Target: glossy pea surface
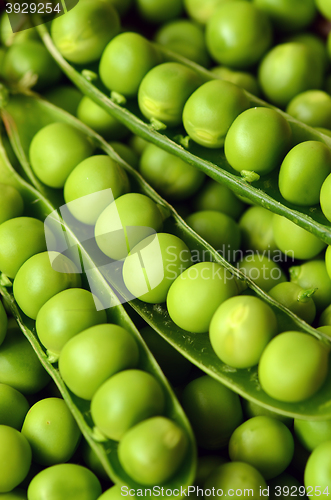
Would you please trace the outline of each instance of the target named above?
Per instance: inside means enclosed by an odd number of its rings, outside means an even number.
[[[6,221],[15,217],[19,217],[23,214],[24,204],[23,199],[20,193],[17,189],[12,186],[1,183],[0,184],[1,197],[0,200],[0,224]]]
[[[226,136],[224,146],[224,150],[226,158],[232,168],[239,172],[244,170],[253,171],[261,175],[267,174],[280,165],[290,146],[291,137],[292,133],[289,125],[285,118],[273,109],[261,107],[247,109],[237,117],[232,124]]]
[[[59,361],[59,369],[62,377],[67,385],[74,394],[84,399],[90,400],[101,385],[110,377],[116,373],[129,368],[135,368],[138,362],[139,356],[139,352],[137,343],[132,335],[122,327],[112,324],[102,324],[93,326],[83,331],[69,341],[62,350]]]
[[[156,48],[145,38],[138,33],[126,32],[118,35],[108,44],[103,53],[100,62],[99,70],[101,79],[105,86],[110,90],[115,91],[129,98],[136,96],[140,84],[142,80],[148,72],[150,70],[161,61],[161,57]]]
[[[296,419],[294,421],[294,429],[295,435],[299,441],[307,450],[311,452],[318,446],[326,441],[331,440],[331,420],[322,420],[316,421]]]
[[[36,328],[38,336],[43,345],[51,352],[55,354],[59,354],[68,341],[85,329],[101,323],[106,322],[106,312],[103,310],[97,310],[93,294],[85,289],[77,288],[70,288],[56,294],[43,305],[39,311],[36,320]]]
[[[36,319],[38,313],[42,306],[52,297],[58,293],[68,288],[74,288],[80,286],[81,280],[77,267],[64,255],[57,252],[42,252],[31,257],[22,265],[14,280],[13,289],[14,296],[19,306],[26,315],[32,319]]]
[[[317,447],[310,455],[304,473],[304,483],[307,490],[309,486],[313,488],[312,498],[327,498],[327,491],[330,487],[331,481],[331,440],[328,440]],[[320,489],[322,496],[317,493],[318,489]]]
[[[97,500],[102,491],[100,483],[96,476],[88,469],[82,466],[69,463],[71,464],[58,464],[47,468],[38,473],[32,480],[28,488],[28,500],[46,500],[46,498],[53,498],[59,500],[90,500]]]
[[[0,225],[0,270],[10,278],[14,278],[22,264],[35,254],[46,250],[46,243],[43,223],[39,220],[31,217],[17,217],[6,221]]]
[[[0,383],[0,425],[6,425],[14,428],[20,431],[25,417],[28,411],[30,406],[27,400],[23,394],[9,385],[8,384]]]
[[[134,247],[130,255],[126,258],[123,268],[123,280],[130,293],[135,297],[143,301],[150,303],[161,303],[166,301],[168,291],[172,283],[191,263],[191,255],[188,247],[181,239],[173,235],[165,233],[158,233],[157,235],[146,238]]]
[[[283,197],[290,202],[302,206],[315,205],[319,203],[321,188],[326,178],[331,172],[331,152],[329,148],[321,142],[317,141],[306,141],[297,145],[291,149],[284,159],[280,168],[278,182],[280,191]]]
[[[96,242],[101,251],[109,257],[116,260],[120,260],[126,257],[138,243],[150,235],[161,230],[163,225],[161,213],[157,205],[152,199],[145,195],[138,193],[129,193],[121,196],[107,206],[101,213],[96,221],[95,230],[95,236]]]
[[[247,68],[257,63],[271,45],[272,39],[272,29],[271,24],[267,16],[262,12],[256,9],[254,5],[244,1],[237,1],[235,2],[223,2],[213,14],[208,21],[206,28],[206,36],[207,46],[213,58],[219,63],[235,68]]]
[[[331,280],[327,273],[325,262],[322,258],[305,262],[298,266],[294,266],[289,269],[291,282],[298,284],[301,287],[305,289],[316,289],[312,297],[313,300],[316,306],[317,311],[319,312],[326,308],[331,302]]]
[[[209,333],[211,344],[218,357],[225,363],[236,368],[248,368],[257,364],[265,347],[277,332],[277,322],[276,317],[272,309],[259,298],[251,296],[236,296],[225,301],[219,307],[212,318],[210,326]]]
[[[246,250],[252,250],[256,252],[266,252],[270,254],[277,248],[273,237],[272,224],[273,214],[268,210],[259,206],[248,207],[239,220],[239,225],[242,235],[243,245]]]
[[[315,338],[307,334],[294,331],[288,331],[280,334],[270,341],[263,353],[261,357],[258,369],[259,380],[264,391],[270,396],[278,400],[286,402],[299,402],[304,401],[313,395],[320,389],[324,382],[327,374],[328,364],[328,352],[324,345]]]
[[[141,155],[139,167],[139,171],[148,183],[164,197],[175,200],[182,200],[191,196],[197,192],[203,181],[205,176],[202,172],[180,158],[173,155],[152,144],[148,144]]]
[[[322,211],[326,218],[331,222],[331,174],[329,174],[324,181],[321,188],[320,195],[320,203]]]
[[[26,439],[20,432],[13,428],[5,425],[0,425],[0,440],[1,444],[0,451],[0,468],[1,472],[0,481],[0,493],[10,492],[12,490],[22,482],[28,473],[31,463],[31,451],[29,443]]]
[[[292,282],[285,282],[278,284],[269,291],[269,295],[280,303],[284,305],[294,313],[309,324],[313,323],[316,313],[316,307],[313,298],[313,290],[305,290],[297,284]]]
[[[51,35],[56,46],[60,53],[72,63],[81,64],[87,64],[98,60],[107,44],[119,31],[120,27],[120,21],[116,10],[110,2],[96,2],[93,0],[85,0],[64,15],[53,20],[51,27]]]
[[[96,132],[101,135],[107,140],[112,139],[121,139],[128,135],[126,127],[113,117],[100,106],[93,101],[88,96],[84,96],[79,103],[77,110],[77,118],[91,128]]]
[[[141,17],[147,21],[156,24],[165,22],[175,18],[179,17],[183,9],[183,5],[181,0],[137,0],[137,5],[138,11]]]
[[[233,433],[230,439],[229,446],[229,454],[232,461],[240,461],[248,463],[257,469],[262,474],[265,479],[270,479],[277,476],[285,470],[291,462],[294,451],[294,441],[290,430],[279,420],[264,416],[258,416],[250,419],[239,426]]]
[[[286,277],[285,274],[279,265],[274,261],[265,255],[253,254],[244,257],[238,264],[238,269],[251,279],[262,289],[267,292],[273,287],[279,283],[286,281]]]
[[[187,384],[182,393],[181,402],[193,428],[199,446],[205,449],[220,449],[225,447],[228,443],[231,435],[235,429],[243,420],[243,416],[239,396],[224,385],[207,375],[199,377]]]
[[[147,485],[162,484],[173,476],[182,463],[188,446],[188,439],[183,429],[170,419],[158,416],[141,422],[128,431],[124,436],[119,445],[118,451],[120,463],[129,476],[140,483]]]
[[[66,180],[64,187],[64,197],[70,211],[76,219],[86,224],[92,225],[95,224],[99,216],[113,200],[125,193],[129,188],[129,181],[126,172],[121,168],[119,164],[106,155],[96,155],[85,159],[75,167]]]
[[[229,82],[218,80],[212,80],[199,87],[187,100],[183,112],[183,123],[186,131],[191,138],[200,145],[210,148],[218,148],[223,146],[226,133],[237,116],[249,107],[249,100],[241,89],[237,86]]]
[[[331,128],[331,96],[322,90],[309,90],[294,97],[289,103],[286,110],[287,113],[301,121],[313,127],[323,127],[329,129]]]
[[[173,283],[170,288],[167,297],[167,306],[170,317],[176,324],[185,330],[200,333],[207,332],[213,315],[220,304],[225,300],[239,292],[234,277],[223,267],[216,263],[208,262],[202,262],[194,265],[185,270]]]
[[[175,126],[181,124],[182,120],[182,114],[185,103],[194,90],[201,84],[201,77],[193,70],[179,63],[173,62],[168,62],[159,65],[149,71],[141,82],[138,92],[138,101],[139,107],[144,116],[149,119],[155,119],[168,126]]]
[[[50,380],[50,377],[40,362],[29,342],[18,328],[13,327],[8,329],[6,338],[0,348],[0,383],[6,384],[20,392],[24,395],[35,394],[47,385]]]
[[[81,433],[73,417],[64,400],[57,398],[46,398],[39,401],[32,406],[26,416],[22,428],[22,436],[23,434],[31,446],[33,461],[44,466],[49,466],[69,461],[76,449],[81,436]]]
[[[242,71],[234,70],[225,66],[216,66],[211,69],[213,73],[222,79],[232,83],[253,94],[253,95],[260,96],[260,91],[257,79],[254,75],[247,71]]]
[[[156,379],[150,374],[141,370],[129,369],[118,373],[109,378],[96,392],[93,397],[91,404],[91,411],[93,420],[98,429],[107,437],[114,440],[121,440],[129,429],[143,420],[163,413],[165,405],[165,399],[162,387]]]
[[[226,463],[217,468],[207,479],[204,485],[205,489],[212,490],[211,488],[220,489],[228,496],[232,496],[234,490],[249,490],[251,500],[257,500],[260,498],[262,490],[267,488],[267,483],[259,471],[254,467],[247,463],[239,461],[240,462],[232,462]]]
[[[66,180],[70,173],[79,163],[92,154],[93,148],[87,138],[83,136],[81,132],[69,125],[64,123],[52,123],[39,130],[32,140],[29,152],[30,162],[33,170],[37,177],[45,184],[51,187],[56,188],[63,187]]]
[[[274,237],[277,247],[286,255],[292,258],[301,259],[310,259],[316,256],[325,248],[326,244],[313,234],[298,226],[293,222],[280,215],[274,215],[273,222],[272,222]]]

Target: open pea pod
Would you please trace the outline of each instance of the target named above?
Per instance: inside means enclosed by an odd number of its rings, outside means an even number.
[[[263,176],[252,184],[243,178],[233,170],[226,160],[222,149],[215,150],[202,147],[192,141],[187,142],[183,139],[184,129],[180,127],[162,130],[156,130],[140,113],[136,100],[129,100],[125,103],[117,104],[118,98],[110,98],[99,90],[85,77],[86,73],[80,73],[63,58],[54,45],[45,25],[36,27],[46,47],[64,72],[79,89],[126,126],[134,133],[175,155],[204,172],[213,179],[227,186],[236,193],[269,210],[285,217],[312,233],[328,244],[331,244],[331,225],[318,206],[306,207],[298,207],[288,202],[281,196],[278,186],[278,175],[275,171]],[[307,140],[316,140],[321,141],[331,147],[331,138],[309,126],[302,123],[266,102],[246,92],[252,106],[267,106],[275,109],[287,119],[291,126],[295,143]],[[202,77],[206,81],[218,78],[215,74],[161,46],[158,49],[163,53],[165,60],[178,61],[196,70]]]
[[[188,420],[162,371],[151,354],[131,319],[120,302],[109,284],[102,275],[97,266],[76,237],[65,224],[60,215],[56,210],[64,202],[60,193],[53,190],[52,196],[53,204],[37,190],[17,174],[10,164],[2,144],[0,144],[0,182],[14,186],[22,195],[25,205],[25,215],[36,217],[43,221],[50,214],[66,233],[67,240],[69,245],[76,245],[79,250],[79,254],[85,265],[89,265],[89,284],[92,279],[101,296],[107,297],[107,302],[113,306],[107,309],[108,321],[121,326],[131,333],[138,343],[140,356],[139,368],[152,374],[159,381],[163,388],[166,400],[166,416],[176,422],[185,429],[189,439],[189,446],[182,466],[173,478],[167,482],[164,486],[172,489],[181,487],[185,488],[193,483],[195,475],[196,463],[196,451],[195,440]],[[90,403],[74,395],[66,386],[56,366],[51,361],[37,336],[35,328],[35,322],[23,314],[16,303],[12,291],[12,283],[6,276],[0,273],[0,294],[32,346],[43,366],[53,379],[77,422],[82,433],[99,458],[105,470],[113,482],[136,489],[146,487],[131,479],[123,469],[119,461],[117,451],[118,443],[112,440],[99,441],[98,437],[93,430],[94,425],[90,413]],[[40,108],[40,127],[47,120],[52,121],[60,119],[53,109],[49,109],[48,114]],[[26,98],[25,104],[31,107],[30,118],[38,109],[38,100],[31,98]],[[13,99],[15,106],[22,102],[18,96]],[[82,278],[84,285],[88,287],[86,277],[83,273]],[[19,130],[24,130],[28,133],[27,122]],[[23,144],[27,136],[22,132]],[[24,147],[20,144],[22,155]],[[58,204],[54,203],[57,198]]]
[[[290,329],[304,331],[327,343],[331,340],[324,334],[315,330],[269,296],[224,259],[183,221],[172,207],[155,192],[144,180],[137,171],[132,168],[114,152],[110,145],[94,132],[68,113],[37,97],[22,95],[13,95],[2,111],[2,116],[12,143],[18,156],[25,168],[30,169],[27,158],[29,145],[34,134],[42,127],[55,121],[64,122],[76,127],[90,138],[98,148],[102,150],[120,164],[128,173],[133,189],[149,196],[161,206],[169,224],[178,236],[182,238],[190,248],[197,248],[208,259],[219,263],[235,275],[243,288],[247,285],[251,288],[273,308],[278,316],[283,316]],[[256,367],[238,370],[222,363],[213,351],[209,340],[208,335],[196,334],[182,330],[173,323],[164,304],[148,304],[136,299],[129,302],[133,309],[167,341],[200,369],[244,397],[266,408],[288,416],[310,419],[324,419],[331,418],[331,374],[322,389],[309,400],[299,404],[284,403],[271,398],[261,389],[258,379]],[[105,273],[102,279],[106,278],[111,286],[117,287]],[[122,288],[119,293],[125,298],[125,292]],[[101,268],[94,273],[102,272]],[[107,285],[102,281],[104,288]],[[25,174],[29,177],[29,171]]]

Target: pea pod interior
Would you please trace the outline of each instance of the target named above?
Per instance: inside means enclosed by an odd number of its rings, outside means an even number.
[[[34,134],[42,127],[54,121],[63,121],[76,127],[84,133],[101,149],[121,165],[129,175],[133,189],[149,196],[160,205],[165,214],[170,215],[169,220],[176,234],[184,240],[189,247],[199,248],[207,258],[219,263],[224,266],[242,282],[247,282],[250,287],[273,307],[277,314],[285,316],[288,323],[292,325],[293,329],[307,332],[327,342],[327,337],[309,326],[292,313],[275,301],[221,257],[216,251],[188,227],[167,202],[160,198],[154,190],[142,179],[140,175],[118,156],[105,141],[71,115],[36,97],[17,95],[11,97],[9,103],[2,112],[3,118],[12,143],[25,170],[25,175],[29,179],[29,167],[27,157],[30,143]],[[298,404],[284,403],[274,400],[262,391],[257,376],[257,368],[236,370],[222,363],[213,351],[207,336],[192,333],[182,330],[172,322],[164,304],[147,304],[137,300],[130,301],[130,305],[164,338],[194,364],[207,373],[247,399],[272,410],[285,415],[311,419],[325,419],[331,417],[331,411],[329,389],[331,382],[331,375],[320,392],[306,402]],[[7,167],[2,168],[4,178],[19,185],[16,175]],[[110,288],[96,269],[95,274],[101,279],[106,293],[110,294]],[[125,314],[122,308],[113,308],[111,314]],[[50,203],[46,201],[48,209],[42,213],[43,219],[51,209]],[[53,189],[49,194],[54,198],[58,195]],[[33,190],[35,198],[37,193]]]

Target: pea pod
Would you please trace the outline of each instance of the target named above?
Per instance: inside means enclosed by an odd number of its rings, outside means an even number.
[[[328,343],[328,337],[322,333],[315,330],[270,297],[225,260],[184,222],[169,204],[164,200],[145,182],[141,176],[117,155],[107,143],[75,118],[47,102],[35,97],[20,95],[11,96],[10,101],[2,112],[5,123],[13,144],[21,144],[17,151],[21,161],[29,168],[26,160],[30,142],[34,133],[42,126],[55,121],[62,121],[76,127],[89,137],[95,144],[123,167],[129,175],[131,183],[137,191],[147,195],[159,204],[165,214],[169,215],[168,221],[169,225],[175,232],[191,248],[196,248],[206,256],[206,260],[212,260],[219,263],[237,277],[240,284],[244,289],[246,283],[262,298],[272,306],[277,314],[282,316],[291,328],[309,333]],[[258,380],[256,367],[248,369],[236,370],[222,363],[213,351],[207,336],[192,333],[182,330],[171,321],[165,306],[161,304],[154,305],[144,303],[136,299],[129,302],[135,311],[149,323],[159,334],[188,359],[198,367],[236,392],[259,405],[285,415],[309,419],[325,419],[331,417],[329,388],[330,378],[322,390],[308,401],[301,404],[293,404],[277,401],[268,396],[261,390]],[[34,116],[39,116],[39,122],[35,121]],[[98,280],[102,278],[98,274]]]
[[[135,101],[120,100],[120,105],[118,95],[110,98],[100,91],[81,74],[65,61],[54,46],[45,26],[38,26],[39,33],[48,49],[64,72],[79,89],[126,126],[134,133],[175,155],[204,172],[215,180],[226,185],[236,193],[245,197],[253,202],[287,218],[317,236],[326,243],[331,244],[331,226],[318,206],[299,207],[288,202],[281,196],[278,186],[278,174],[274,171],[251,183],[247,179],[235,174],[226,160],[222,150],[209,150],[191,142],[187,143],[186,138],[182,136],[184,128],[178,127],[170,129],[158,129],[157,125],[148,123],[142,119]],[[308,140],[315,140],[324,142],[327,146],[331,147],[331,138],[307,125],[300,122],[289,115],[249,93],[245,92],[252,107],[259,106],[265,106],[275,109],[286,118],[291,126],[294,144]],[[193,69],[199,74],[203,82],[218,78],[215,74],[160,45],[159,49],[162,53],[165,60],[180,62]]]
[[[99,441],[97,436],[93,431],[93,423],[89,408],[89,402],[78,397],[71,393],[64,383],[57,368],[53,365],[47,353],[37,337],[34,321],[25,316],[19,309],[13,297],[11,282],[4,274],[0,275],[0,292],[4,302],[17,321],[22,331],[31,344],[44,368],[51,375],[79,426],[85,438],[97,455],[108,475],[114,482],[134,488],[138,488],[142,486],[130,478],[120,464],[117,453],[118,443],[111,440]],[[188,449],[182,466],[176,475],[166,483],[168,488],[175,488],[181,486],[186,487],[194,482],[196,455],[194,438],[190,426],[186,417],[161,370],[147,348],[133,323],[111,288],[99,271],[95,264],[69,228],[65,228],[68,239],[70,245],[78,245],[80,253],[85,263],[90,263],[91,277],[103,296],[107,296],[113,306],[107,310],[108,322],[120,325],[132,334],[138,343],[140,355],[140,368],[150,373],[158,380],[162,387],[166,398],[166,416],[185,429],[189,439]],[[4,149],[1,143],[0,148],[0,176],[1,182],[14,186],[21,194],[26,208],[26,214],[44,220],[50,213],[60,225],[64,223],[55,211],[63,201],[54,191],[50,191],[53,200],[58,199],[58,203],[53,204],[14,171],[9,162]],[[43,102],[30,97],[23,97],[14,100],[16,104],[23,102],[29,106],[37,108],[37,104],[41,102],[41,111],[39,115],[42,122],[56,120],[56,108],[43,109]],[[27,135],[21,134],[23,140],[21,145],[18,134],[15,139],[19,145],[20,157],[23,161],[24,141]],[[7,121],[14,118],[6,114]],[[62,121],[68,116],[63,114]],[[24,129],[28,131],[26,122]]]

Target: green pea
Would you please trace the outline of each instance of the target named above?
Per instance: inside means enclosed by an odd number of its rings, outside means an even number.
[[[280,215],[274,215],[273,222],[273,227],[274,237],[277,247],[285,254],[293,258],[300,259],[310,259],[318,255],[327,245],[317,237],[311,233],[297,225],[293,222]]]
[[[106,155],[98,155],[87,158],[77,165],[72,171],[65,182],[64,189],[64,197],[70,211],[74,217],[83,223],[93,225],[101,214],[111,202],[129,190],[129,181],[126,172],[121,168],[119,164]]]
[[[32,140],[30,147],[29,154],[31,166],[37,177],[45,184],[51,187],[58,188],[63,187],[67,178],[71,172],[79,163],[92,154],[93,148],[88,139],[82,135],[82,133],[66,123],[52,123],[39,130]],[[58,19],[64,18],[64,16]]]
[[[327,273],[331,280],[331,246],[330,244],[327,248],[325,255],[325,261]]]
[[[91,406],[91,412],[93,420],[96,426],[103,434],[109,438],[117,441],[121,440],[127,431],[141,421],[146,419],[163,413],[165,406],[165,398],[162,387],[156,379],[150,374],[141,370],[129,369],[120,372],[112,376],[103,384],[99,388],[95,393],[92,399]]]
[[[316,307],[312,297],[313,291],[315,289],[305,290],[300,286],[292,282],[283,282],[285,283],[280,283],[275,286],[268,292],[270,296],[280,303],[284,305],[294,313],[309,324],[313,323],[316,313]]]
[[[322,327],[331,326],[331,303],[322,313],[320,316],[319,321],[319,326]],[[323,331],[325,331],[324,329]]]
[[[268,210],[259,206],[254,206],[247,209],[239,220],[239,226],[242,234],[243,246],[246,250],[263,253],[264,252],[273,253],[277,248],[273,237],[272,224],[273,214]]]
[[[239,396],[221,383],[207,375],[203,375],[190,382],[183,390],[181,401],[183,408],[189,419],[195,434],[198,443],[202,448],[211,449],[217,449],[224,448],[228,443],[231,435],[237,426],[241,424],[243,420],[243,416]]]
[[[325,262],[326,261],[318,259],[303,263],[299,266],[294,266],[289,269],[291,282],[298,284],[302,289],[316,289],[312,297],[313,300],[316,306],[317,311],[320,312],[328,306],[331,302],[331,280],[327,273]]]
[[[255,76],[248,72],[245,72],[234,70],[225,66],[216,66],[211,69],[213,73],[223,80],[230,82],[240,87],[256,96],[260,96],[260,91],[257,79]]]
[[[265,479],[270,479],[282,473],[288,466],[292,459],[294,451],[294,443],[292,435],[289,429],[281,421],[265,416],[258,416],[250,419],[239,426],[233,433],[229,442],[229,455],[232,461],[238,461],[247,463],[253,466],[262,474]]]
[[[208,67],[209,63],[209,57],[205,42],[205,36],[203,28],[198,24],[186,19],[176,19],[165,24],[158,30],[154,38],[156,42],[193,61],[202,66]]]
[[[50,381],[50,377],[40,362],[35,352],[29,342],[18,328],[19,327],[9,327],[6,337],[0,348],[0,383],[8,385],[25,395],[35,394],[47,385]]]
[[[71,62],[79,64],[87,64],[98,60],[107,44],[119,31],[120,27],[120,21],[116,9],[112,6],[110,2],[96,2],[93,0],[84,0],[78,4],[71,10],[64,15],[54,19],[51,26],[51,35],[57,48],[62,55]]]
[[[207,479],[218,467],[226,462],[225,458],[215,455],[206,455],[198,457],[197,471],[196,474],[195,483],[198,486],[202,487]]]
[[[77,116],[80,120],[106,139],[124,139],[128,134],[128,130],[125,126],[112,116],[100,106],[87,96],[84,96],[81,100],[77,109]]]
[[[41,90],[55,84],[59,81],[61,74],[60,69],[45,47],[41,42],[32,40],[25,40],[24,43],[14,44],[9,48],[4,57],[2,68],[2,76],[11,83],[18,83],[24,78],[30,78],[35,90]]]
[[[1,194],[0,201],[0,224],[6,221],[15,217],[19,217],[23,214],[24,206],[23,198],[18,190],[12,186],[0,183],[0,190]]]
[[[123,495],[122,494],[122,487],[120,484],[116,484],[110,488],[105,491],[97,500],[122,500]],[[136,499],[136,497],[137,496],[129,494],[132,499]]]
[[[125,161],[132,167],[136,169],[138,168],[139,162],[138,154],[137,153],[132,146],[129,146],[121,142],[115,141],[110,141],[109,144],[120,157]]]
[[[249,254],[238,263],[238,269],[242,272],[259,286],[263,290],[267,292],[273,287],[279,283],[286,281],[286,276],[278,264],[264,255],[254,254]]]
[[[105,310],[96,310],[95,298],[90,291],[79,288],[69,288],[69,289],[61,291],[50,298],[40,309],[37,315],[36,322],[36,331],[41,342],[50,353],[59,355],[62,349],[68,341],[82,331],[94,325],[106,322],[107,319]]]
[[[31,446],[33,461],[44,466],[49,466],[68,461],[73,455],[78,445],[81,435],[80,431],[64,400],[57,398],[47,398],[39,401],[31,407],[26,416],[21,431]]]
[[[287,417],[281,414],[275,412],[257,404],[250,400],[242,399],[242,404],[245,416],[248,419],[258,416],[264,416],[271,417],[274,419],[280,420],[282,422],[289,428],[291,428],[293,424],[293,418]]]
[[[330,95],[323,91],[319,90],[309,90],[294,97],[289,103],[287,107],[286,112],[297,119],[313,127],[331,128],[331,120],[330,116],[331,112],[331,99]]]
[[[188,439],[183,429],[169,419],[158,416],[139,423],[128,431],[124,436],[119,445],[118,452],[120,463],[129,476],[141,484],[150,485],[160,484],[164,483],[172,477],[177,471],[181,465],[185,456],[188,446]]]
[[[73,262],[68,259],[65,255],[55,252],[42,252],[31,257],[21,266],[15,278],[13,286],[13,291],[15,299],[19,306],[26,315],[32,319],[36,319],[38,313],[42,306],[51,298],[58,293],[68,288],[75,288],[79,287],[81,283],[81,279],[77,269]]]
[[[137,0],[136,3],[139,15],[148,22],[153,23],[163,23],[176,18],[180,17],[183,9],[182,0]]]
[[[202,262],[194,265],[185,270],[173,283],[170,288],[167,297],[167,306],[170,317],[176,324],[185,330],[197,333],[203,333],[208,331],[209,325],[214,313],[222,302],[238,293],[238,288],[233,275],[220,265],[212,262]]]
[[[103,53],[101,58],[99,70],[101,79],[104,85],[110,90],[118,92],[127,97],[133,97],[137,94],[140,83],[149,70],[161,61],[161,56],[155,47],[145,38],[137,33],[127,32],[118,35],[108,44]]]
[[[3,11],[1,15],[0,22],[0,38],[1,42],[4,46],[9,47],[13,44],[20,43],[30,40],[38,40],[39,38],[37,31],[32,26],[31,21],[28,16],[24,16],[25,18],[21,27],[22,31],[17,32],[13,32],[9,17],[7,12]]]
[[[29,409],[29,404],[26,398],[18,391],[12,387],[6,384],[0,383],[0,425],[6,425],[14,428],[20,430],[22,426],[25,416]]]
[[[6,221],[0,225],[0,268],[2,272],[11,278],[15,277],[19,269],[29,258],[38,253],[46,250],[46,245],[44,229],[44,225],[40,220],[29,217],[17,217]]]
[[[3,500],[27,500],[26,491],[20,488],[15,488],[15,489],[8,493],[0,493],[0,499]]]
[[[316,9],[314,0],[279,0],[275,2],[274,0],[254,0],[254,3],[258,9],[266,13],[272,21],[275,26],[278,30],[289,32],[301,30],[309,26],[313,21],[316,15]]]
[[[303,496],[304,488],[297,479],[285,472],[280,475],[274,478],[268,482],[269,490],[269,500],[288,500],[289,491],[293,496],[298,497]]]
[[[331,440],[331,420],[320,420],[316,421],[296,419],[294,421],[294,431],[296,436],[299,441],[307,450],[311,452],[318,446],[326,441]]]
[[[223,2],[210,18],[206,27],[206,42],[210,53],[217,62],[234,68],[243,69],[252,66],[258,62],[271,45],[272,39],[272,28],[268,17],[262,12],[256,9],[254,5],[245,1]]]
[[[262,61],[259,67],[258,76],[260,85],[268,101],[280,107],[286,107],[291,100],[298,94],[307,90],[321,88],[322,84],[323,74],[319,59],[315,57],[315,52],[305,44],[297,42],[290,42],[277,45],[269,51]]]
[[[219,211],[237,220],[243,211],[245,204],[226,186],[221,184],[209,178],[207,182],[198,192],[193,201],[195,210],[198,211]]]
[[[326,44],[322,38],[316,34],[310,32],[306,32],[300,33],[300,32],[292,36],[287,40],[290,42],[299,42],[304,44],[313,51],[314,51],[316,59],[318,60],[323,72],[328,69],[329,64]]]
[[[220,80],[212,80],[199,87],[188,99],[184,107],[183,114],[183,123],[186,131],[191,138],[200,145],[210,148],[218,148],[223,146],[225,137],[230,127],[237,116],[249,107],[249,100],[241,89],[235,85],[229,82]]]
[[[227,260],[231,262],[236,261],[236,253],[240,250],[241,235],[239,226],[232,218],[227,215],[217,211],[201,211],[189,215],[186,219],[187,224],[223,256]]]
[[[82,440],[81,452],[84,462],[88,469],[89,469],[99,478],[105,481],[110,481],[109,477],[98,456],[94,450],[88,443],[86,440]]]
[[[261,175],[267,174],[279,166],[289,149],[292,135],[290,126],[285,118],[274,109],[262,107],[258,107],[249,109],[240,114],[234,121],[230,127],[225,139],[224,148],[225,155],[227,160],[233,169],[239,172],[244,170],[253,171]]]
[[[328,1],[329,0],[315,0],[316,5],[317,9],[322,13],[323,17],[324,15],[327,19],[331,20],[331,7]]]
[[[96,476],[89,470],[81,465],[71,464],[58,464],[47,468],[43,470],[33,478],[28,488],[28,500],[42,500],[46,498],[53,498],[59,500],[93,500],[97,500],[102,491],[100,483]]]
[[[125,258],[128,254],[138,243],[149,235],[161,230],[163,225],[161,213],[154,201],[145,195],[137,193],[129,193],[119,197],[105,208],[99,216],[96,222],[95,231],[95,236],[97,244],[102,252],[113,259],[118,260]]]
[[[267,304],[257,297],[251,296],[237,296],[224,301],[218,308],[211,320],[209,332],[211,344],[218,357],[225,363],[236,368],[248,368],[257,364],[265,347],[268,343],[277,333],[277,322],[276,317],[272,309]]]
[[[184,5],[187,15],[197,22],[202,24],[206,24],[216,11],[219,6],[225,1],[230,1],[228,0],[184,0]]]
[[[6,336],[8,324],[8,320],[6,312],[0,299],[0,347],[3,342]]]
[[[28,442],[24,436],[20,432],[13,428],[5,425],[0,425],[0,440],[1,444],[0,451],[0,468],[1,472],[0,479],[0,493],[10,492],[12,490],[22,482],[28,473],[31,463],[31,450]]]
[[[201,77],[193,70],[179,63],[173,62],[168,62],[159,65],[149,71],[143,79],[139,87],[138,94],[138,101],[139,107],[144,116],[149,119],[155,119],[163,123],[168,126],[175,126],[181,124],[182,120],[182,114],[185,103],[189,97],[201,83]]]
[[[320,194],[320,203],[322,211],[326,218],[331,222],[331,205],[330,201],[331,185],[331,174],[329,174],[324,181],[321,187]]]
[[[165,302],[168,291],[173,281],[186,269],[191,265],[191,257],[189,249],[185,243],[179,238],[173,235],[165,233],[161,233],[147,237],[132,249],[131,253],[125,260],[123,268],[123,278],[125,285],[131,294],[143,301],[150,303],[160,303]]]
[[[133,336],[123,328],[119,326],[111,324],[103,324],[94,326],[83,331],[67,342],[61,352],[59,363],[59,370],[64,381],[71,391],[78,396],[84,399],[90,400],[102,384],[111,376],[122,370],[136,367],[139,359],[139,352],[137,344]],[[95,363],[96,358],[99,361]]]
[[[305,206],[319,204],[321,187],[327,177],[331,171],[331,152],[329,148],[321,142],[315,141],[305,141],[292,148],[286,156],[280,168],[278,184],[282,196],[288,201],[295,204]]]
[[[261,498],[261,491],[267,491],[267,485],[263,477],[258,470],[247,463],[241,462],[229,462],[218,467],[207,479],[204,486],[205,490],[212,492],[213,487],[217,490],[221,489],[226,496],[233,496],[234,491],[240,490],[250,492],[250,498],[253,500],[257,500]]]
[[[185,199],[196,193],[203,181],[205,176],[201,171],[184,161],[180,158],[165,151],[153,144],[148,144],[142,153],[140,161],[139,170],[146,181],[152,185],[153,188],[163,196],[170,199],[179,200]]]
[[[129,141],[129,145],[138,156],[141,156],[146,147],[150,144],[148,141],[137,135],[133,134],[130,139]]]
[[[186,358],[159,335],[156,332],[152,327],[146,326],[140,330],[140,333],[168,380],[175,386],[181,385],[187,378],[191,370],[192,364]]]
[[[289,331],[280,334],[270,341],[262,354],[259,365],[258,370],[259,379],[263,390],[270,396],[278,400],[293,403],[304,401],[314,395],[324,383],[327,374],[328,364],[328,350],[322,343],[310,335],[294,331]]]
[[[311,491],[311,498],[315,499],[319,497],[323,498],[328,496],[331,482],[331,439],[317,446],[310,455],[305,468],[304,475],[304,483],[307,491]],[[319,490],[323,494],[319,495]]]
[[[46,91],[43,95],[44,98],[56,106],[61,108],[71,114],[76,116],[78,107],[83,97],[83,95],[77,88],[72,85],[59,85],[56,87]]]

